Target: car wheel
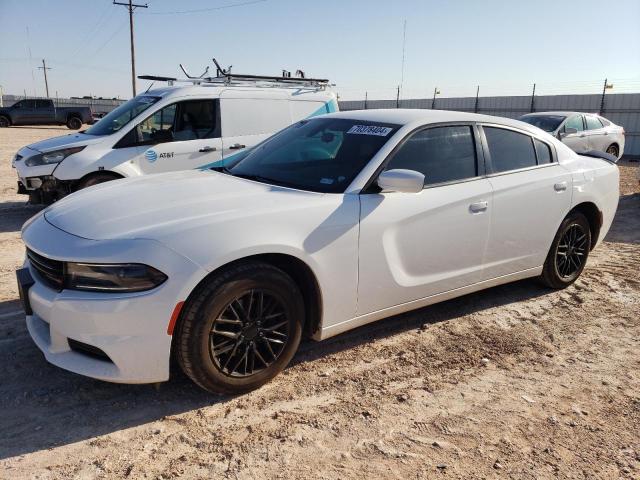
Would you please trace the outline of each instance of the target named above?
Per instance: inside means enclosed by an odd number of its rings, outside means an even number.
[[[66,123],[66,125],[69,129],[76,130],[80,129],[82,126],[82,122],[80,118],[73,116],[69,117]]]
[[[565,288],[575,282],[584,269],[591,247],[591,230],[587,219],[581,212],[573,212],[564,219],[554,239],[544,265],[540,279],[545,286],[557,289]]]
[[[224,271],[199,288],[185,305],[175,333],[174,346],[178,362],[187,376],[204,389],[211,392],[233,394],[246,392],[262,386],[284,369],[293,357],[300,343],[304,320],[304,306],[302,294],[294,281],[283,271],[267,263],[256,262],[235,266]]]
[[[122,178],[114,174],[103,172],[93,174],[83,180],[79,181],[74,190],[76,191],[95,185]]]
[[[619,150],[617,146],[615,145],[610,145],[605,152],[616,157],[617,158],[619,154]]]
[[[5,116],[0,116],[0,128],[6,128],[10,126],[10,120]]]

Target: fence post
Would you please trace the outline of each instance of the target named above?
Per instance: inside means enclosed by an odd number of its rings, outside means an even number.
[[[432,104],[431,108],[432,110],[435,109],[436,100],[436,96],[438,91],[436,86],[434,89]]]
[[[397,89],[396,106],[396,108],[399,108],[400,102],[400,86],[398,86]]]
[[[364,109],[367,110],[368,94],[368,92],[365,92]]]
[[[474,110],[474,113],[476,113],[478,112],[479,100],[479,84],[477,87],[476,94]]]
[[[533,89],[531,98],[530,113],[533,113],[535,110],[535,97],[536,85],[534,82],[533,87]]]
[[[608,79],[605,79],[603,87],[603,89],[601,97],[601,102],[599,112],[600,116],[604,114],[605,106],[605,96],[606,90],[608,86],[607,83]]]

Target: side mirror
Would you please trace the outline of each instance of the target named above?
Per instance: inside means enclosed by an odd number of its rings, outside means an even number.
[[[575,128],[569,127],[565,127],[564,130],[559,133],[560,138],[562,138],[572,134],[577,134],[578,132],[579,131]]]
[[[382,172],[379,176],[377,182],[378,186],[384,191],[392,192],[417,193],[423,190],[424,186],[425,176],[421,173],[413,170],[401,169],[393,169]]]

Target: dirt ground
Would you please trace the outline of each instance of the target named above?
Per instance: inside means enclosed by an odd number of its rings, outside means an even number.
[[[206,395],[181,376],[158,386],[132,386],[108,384],[75,375],[47,364],[28,336],[18,304],[13,271],[22,262],[21,224],[38,209],[24,205],[24,198],[15,194],[15,174],[9,163],[18,147],[69,130],[48,127],[0,129],[0,306],[0,478],[72,478],[280,478],[325,479],[502,478],[525,479],[566,478],[640,478],[640,196],[635,175],[638,163],[621,162],[622,190],[618,214],[606,241],[594,252],[580,281],[565,291],[549,291],[529,280],[502,286],[369,325],[321,343],[306,342],[286,372],[257,392],[235,398]]]

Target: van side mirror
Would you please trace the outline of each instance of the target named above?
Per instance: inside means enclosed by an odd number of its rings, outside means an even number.
[[[425,176],[421,173],[413,170],[402,169],[394,169],[390,170],[384,171],[379,175],[377,182],[378,186],[384,191],[389,192],[418,193],[424,189]]]

